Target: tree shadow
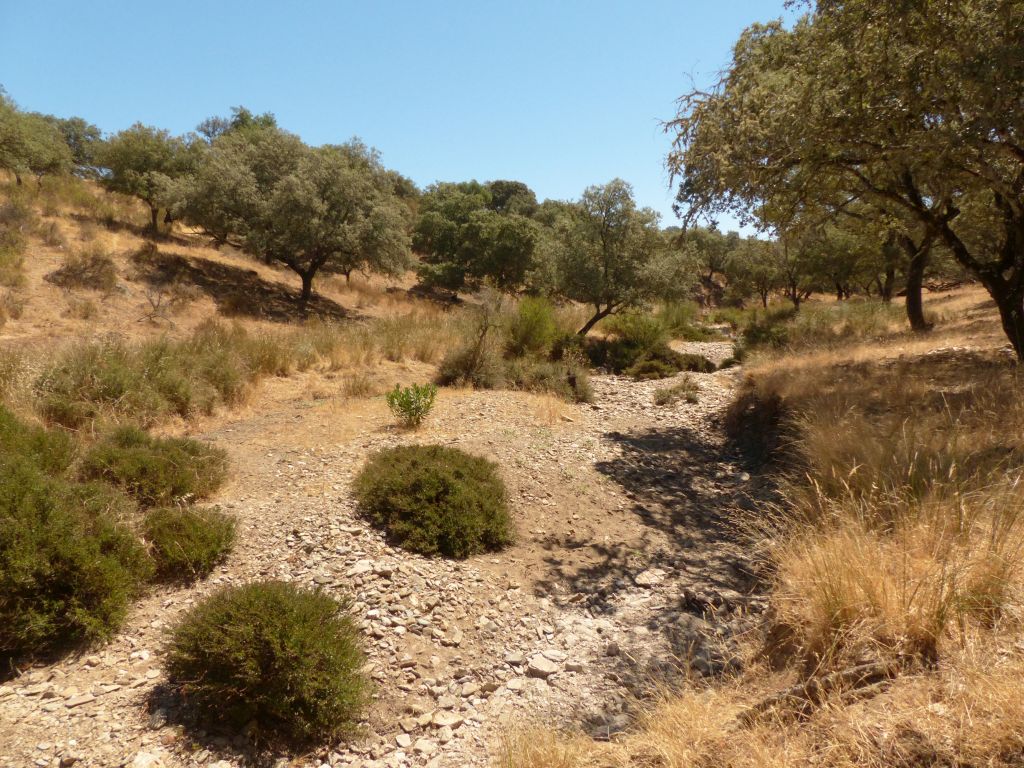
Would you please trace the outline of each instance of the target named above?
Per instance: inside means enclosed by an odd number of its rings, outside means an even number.
[[[291,750],[282,745],[259,744],[252,736],[250,727],[236,728],[226,724],[204,722],[202,718],[190,708],[182,692],[169,683],[162,683],[155,686],[145,699],[146,712],[150,728],[157,730],[170,726],[180,729],[189,742],[210,752],[210,763],[220,759],[238,763],[247,768],[268,768],[279,764],[281,757],[287,757],[294,752],[300,753],[305,750],[299,748]]]
[[[155,288],[184,283],[195,286],[214,301],[219,312],[225,316],[244,317],[277,322],[287,322],[314,317],[326,320],[341,320],[352,316],[350,312],[332,300],[315,293],[303,308],[300,302],[297,289],[291,290],[280,284],[264,280],[257,272],[205,259],[191,258],[181,254],[160,252],[153,248],[143,248],[132,257],[139,279]]]
[[[651,600],[658,610],[645,611],[645,631],[635,648],[625,645],[608,662],[619,683],[640,699],[661,685],[673,685],[685,678],[730,674],[738,669],[739,660],[734,638],[759,626],[766,604],[758,560],[751,554],[748,537],[736,518],[774,495],[772,476],[751,476],[725,442],[686,426],[605,433],[619,449],[617,457],[596,463],[597,471],[617,483],[630,501],[629,510],[642,525],[640,536],[623,543],[571,542],[574,547],[589,546],[588,564],[579,566],[553,548],[546,559],[549,581],[543,587],[553,592],[574,591],[574,599],[592,615],[609,617],[628,607],[631,600]],[[587,715],[586,726],[595,733],[607,728],[612,732],[627,720],[622,711],[603,712]],[[654,572],[662,581],[647,589],[639,583]],[[658,643],[646,644],[643,636],[660,638]]]
[[[754,508],[754,497],[763,495],[763,484],[732,464],[724,446],[687,426],[668,428],[652,428],[633,433],[611,432],[603,436],[621,448],[618,457],[595,464],[597,470],[620,486],[630,500],[630,510],[645,528],[639,541],[617,544],[588,544],[597,558],[593,565],[569,571],[557,556],[547,558],[552,578],[588,596],[588,607],[599,614],[614,611],[612,601],[619,592],[633,586],[635,578],[641,571],[656,568],[698,574],[709,587],[743,592],[753,586],[750,559],[743,551],[743,536],[735,521],[735,511]],[[648,553],[643,558],[637,557],[637,551]]]

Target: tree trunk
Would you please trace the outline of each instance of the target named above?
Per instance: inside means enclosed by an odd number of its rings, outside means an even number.
[[[768,291],[761,291],[760,296],[762,303],[764,309],[767,310],[768,307],[769,295]]]
[[[884,281],[879,281],[878,285],[881,298],[886,303],[890,303],[892,299],[895,282],[895,266],[887,266],[885,273]]]
[[[302,282],[302,286],[300,298],[300,306],[305,309],[312,295],[312,285],[314,274],[313,272],[300,272],[300,277]]]
[[[926,247],[918,250],[910,260],[907,269],[906,304],[907,317],[914,332],[926,332],[931,330],[932,326],[925,318],[923,310],[922,285],[929,252]]]
[[[158,232],[158,220],[159,208],[151,205],[151,227],[153,232],[156,233]]]
[[[583,337],[602,319],[610,314],[610,310],[605,310],[598,308],[596,313],[587,321],[577,333],[578,336]]]
[[[20,173],[16,172],[15,173],[16,186],[22,186],[23,181],[21,176]]]
[[[1019,361],[1024,361],[1024,289],[1011,290],[1001,286],[985,285],[997,305],[1002,327]]]

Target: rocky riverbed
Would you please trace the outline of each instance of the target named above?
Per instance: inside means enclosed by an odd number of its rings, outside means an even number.
[[[655,406],[653,392],[674,382],[636,382],[613,376],[594,376],[594,404],[563,405],[522,393],[445,390],[426,427],[412,434],[394,428],[380,398],[355,400],[342,397],[338,380],[314,375],[272,381],[247,410],[204,426],[204,436],[230,451],[236,476],[217,502],[239,518],[239,544],[223,567],[199,585],[154,590],[134,608],[121,634],[87,654],[24,670],[0,688],[0,766],[237,766],[256,759],[244,732],[230,738],[198,730],[166,686],[160,663],[162,639],[181,611],[221,585],[271,577],[315,586],[344,598],[367,633],[368,670],[377,684],[374,704],[358,740],[299,756],[260,756],[258,763],[304,766],[487,766],[503,733],[535,721],[581,728],[605,738],[628,725],[635,701],[655,683],[723,672],[736,665],[730,638],[755,623],[764,603],[749,592],[751,565],[729,516],[761,492],[725,448],[718,420],[731,398],[736,372],[690,375],[699,388],[697,402]],[[509,490],[518,533],[517,544],[503,552],[459,562],[426,559],[392,548],[358,515],[348,487],[369,452],[408,441],[452,444],[499,462]],[[724,359],[730,345],[698,344],[687,349]],[[394,374],[413,379],[425,373],[411,366]]]

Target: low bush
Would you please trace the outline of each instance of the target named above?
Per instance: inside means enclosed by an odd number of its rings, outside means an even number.
[[[184,508],[162,508],[149,511],[144,518],[143,533],[150,546],[158,577],[169,580],[202,578],[209,574],[231,549],[235,535],[235,519],[216,510],[203,510]]]
[[[35,387],[41,413],[50,421],[76,429],[101,416],[129,419],[148,426],[165,417],[175,415],[186,418],[199,414],[208,414],[219,404],[233,405],[243,401],[254,381],[266,375],[282,375],[300,366],[294,340],[286,336],[251,334],[239,327],[210,322],[202,325],[188,338],[178,341],[163,338],[137,345],[130,345],[116,339],[105,339],[92,344],[70,348],[37,379]]]
[[[652,380],[669,378],[681,371],[701,373],[710,373],[716,370],[715,364],[703,356],[691,353],[679,353],[665,346],[648,351],[622,372],[636,380]]]
[[[550,353],[559,335],[559,328],[554,308],[550,301],[542,298],[527,297],[521,300],[508,324],[507,333],[507,353],[514,357],[528,355],[545,356]]]
[[[117,521],[130,509],[126,499],[103,484],[72,484],[51,478],[25,460],[4,457],[0,459],[0,657],[13,657],[28,653],[46,653],[70,645],[104,638],[117,628],[139,586],[152,574],[152,564],[134,535]]]
[[[351,733],[361,717],[371,686],[361,670],[365,661],[356,624],[344,613],[344,606],[325,594],[306,590],[284,582],[266,582],[226,588],[194,606],[170,633],[165,664],[170,682],[181,690],[184,699],[206,726],[222,726],[235,730],[252,724],[257,741],[303,745],[331,741]]]
[[[589,381],[589,374],[585,366],[574,356],[568,355],[559,360],[541,359],[533,357],[521,357],[506,361],[505,370],[506,385],[511,389],[556,395],[569,402],[592,402],[593,394]]]
[[[623,343],[627,346],[644,352],[665,345],[669,339],[669,330],[661,319],[650,314],[636,313],[615,315],[605,321],[605,330],[611,332]]]
[[[513,540],[512,524],[508,509],[506,489],[493,463],[454,448],[428,445],[399,447],[383,450],[373,455],[355,480],[354,488],[362,513],[375,525],[384,530],[396,545],[421,554],[464,558],[478,553],[500,549]]]
[[[700,390],[698,385],[687,375],[678,383],[670,387],[667,387],[656,390],[654,394],[654,400],[655,404],[661,406],[674,404],[682,400],[691,404],[697,403]]]
[[[68,244],[59,225],[56,221],[50,221],[39,226],[38,233],[40,237],[46,245],[50,247],[63,249]]]
[[[48,281],[64,288],[85,288],[109,293],[117,287],[118,275],[114,261],[106,250],[94,245],[80,252],[67,255],[58,269],[45,276]]]
[[[497,389],[506,385],[505,363],[498,345],[485,338],[481,343],[474,342],[452,350],[442,360],[438,369],[437,382],[442,385],[471,386],[482,389]]]
[[[227,457],[224,451],[187,438],[154,438],[138,428],[128,426],[117,429],[94,445],[84,457],[81,470],[83,477],[90,479],[101,479],[117,486],[146,506],[168,504],[178,499],[201,499],[210,495],[224,482],[227,472]]]
[[[24,459],[48,474],[59,474],[68,469],[75,457],[75,446],[70,436],[64,432],[44,429],[38,426],[27,424],[13,415],[7,408],[0,406],[0,459]]]
[[[437,387],[432,384],[419,385],[415,384],[403,388],[396,384],[394,389],[386,393],[386,401],[393,415],[407,428],[414,428],[419,426],[433,408],[437,393]]]

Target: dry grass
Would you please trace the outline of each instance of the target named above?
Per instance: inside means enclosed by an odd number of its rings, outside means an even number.
[[[770,609],[761,639],[751,638],[751,659],[741,679],[685,688],[652,705],[633,730],[609,745],[548,732],[510,738],[498,764],[506,768],[609,766],[616,768],[912,767],[929,765],[1006,767],[1024,765],[1024,698],[1020,694],[1024,649],[1019,641],[1024,591],[1024,405],[1019,368],[993,348],[1004,345],[987,305],[971,290],[933,302],[934,317],[949,324],[928,337],[910,337],[901,330],[879,328],[880,338],[870,341],[851,331],[849,345],[762,354],[751,366],[728,421],[732,436],[777,475],[783,503],[738,518],[763,556]],[[748,724],[736,715],[791,684],[872,660],[900,660],[904,673],[872,698],[856,702],[838,692],[802,719],[777,717]]]
[[[550,394],[529,394],[528,397],[532,411],[538,424],[550,427],[562,422],[566,417],[567,404],[563,398]]]

